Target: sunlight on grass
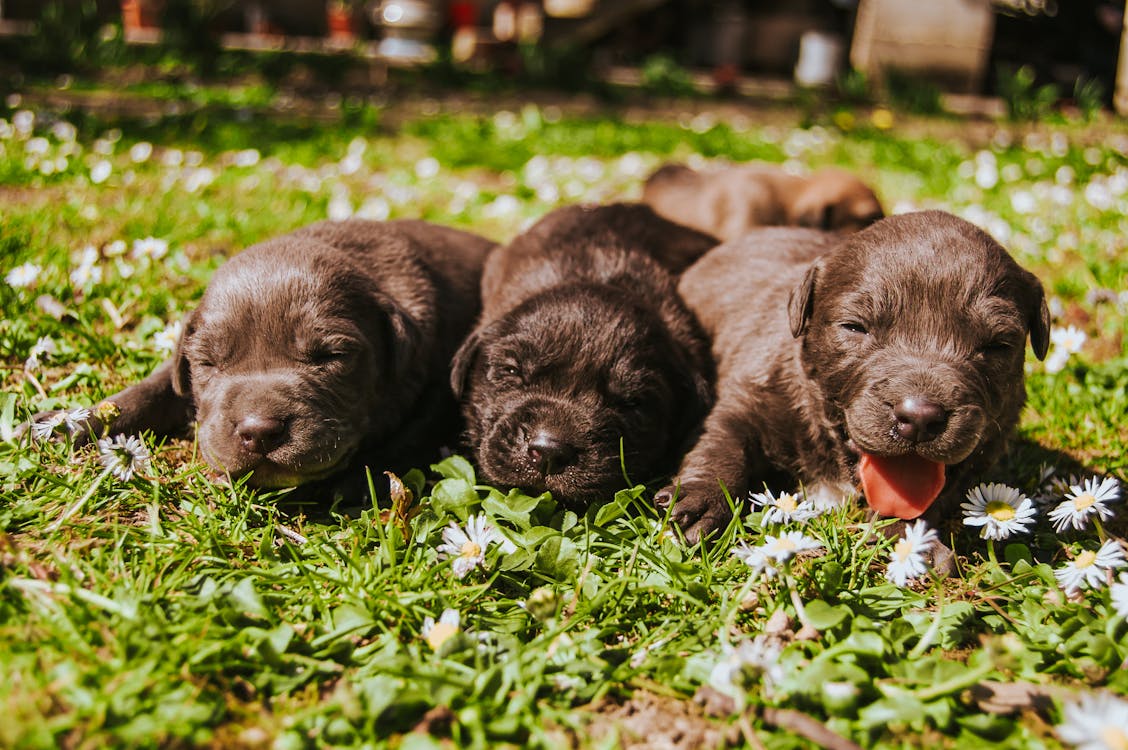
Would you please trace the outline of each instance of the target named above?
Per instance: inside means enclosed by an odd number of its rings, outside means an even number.
[[[1128,732],[1128,576],[1120,541],[1128,531],[1123,493],[1085,482],[1100,474],[1124,478],[1128,441],[1128,284],[1128,135],[1115,128],[1100,140],[1075,127],[998,127],[988,142],[969,145],[956,130],[916,138],[869,126],[788,128],[673,113],[661,122],[574,116],[532,105],[483,117],[447,113],[409,121],[395,134],[356,124],[295,137],[280,124],[230,123],[199,146],[177,127],[110,128],[87,116],[77,126],[48,112],[0,109],[0,307],[0,488],[0,671],[0,746],[107,746],[316,747],[333,746],[602,747],[592,705],[639,690],[687,701],[696,694],[722,722],[736,722],[772,747],[806,747],[773,709],[795,709],[864,747],[1050,747],[1083,742],[1097,722],[1109,747]],[[975,520],[890,534],[852,502],[816,513],[798,495],[733,498],[745,512],[706,549],[685,549],[638,486],[578,515],[543,498],[479,485],[470,464],[456,456],[402,477],[414,507],[310,507],[213,480],[190,441],[102,446],[120,461],[112,466],[97,446],[73,447],[65,420],[51,426],[56,441],[15,429],[37,410],[85,408],[148,373],[168,352],[175,328],[222,260],[253,242],[322,218],[426,218],[504,239],[558,204],[638,198],[644,176],[666,160],[775,160],[798,170],[834,163],[860,171],[893,211],[943,207],[987,229],[1045,281],[1056,335],[1046,363],[1027,358],[1029,405],[1014,448],[970,505]],[[934,540],[955,548],[957,576],[939,579],[928,567]]]

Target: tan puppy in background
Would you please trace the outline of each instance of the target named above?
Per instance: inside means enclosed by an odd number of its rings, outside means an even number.
[[[805,176],[793,175],[776,166],[760,164],[719,167],[700,172],[680,164],[668,164],[661,167],[649,177],[645,185],[642,200],[664,217],[715,236],[726,242],[737,239],[753,228],[764,226],[796,226],[831,231],[852,232],[866,227],[884,216],[882,206],[873,191],[855,175],[842,169],[824,168]]]

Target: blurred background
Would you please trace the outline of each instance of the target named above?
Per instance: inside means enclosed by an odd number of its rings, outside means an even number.
[[[1124,23],[1124,3],[1099,0],[549,0],[19,0],[0,0],[0,85],[15,88],[28,76],[134,69],[134,75],[223,77],[255,72],[290,85],[381,86],[393,70],[408,69],[458,84],[470,76],[574,88],[604,85],[646,86],[657,92],[774,96],[805,88],[826,88],[846,98],[879,88],[921,110],[939,106],[939,96],[986,96],[1030,107],[1073,106],[1092,109],[1113,104]]]

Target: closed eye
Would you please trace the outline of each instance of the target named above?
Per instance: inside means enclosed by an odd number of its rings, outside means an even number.
[[[349,340],[329,340],[312,347],[305,353],[305,360],[311,364],[318,366],[326,366],[347,361],[352,358],[357,350]]]
[[[1009,341],[1005,340],[996,340],[983,344],[978,350],[984,354],[998,354],[1008,352],[1013,348],[1013,344]]]
[[[511,383],[521,383],[523,380],[523,374],[521,369],[516,363],[509,361],[492,364],[488,372],[489,379],[496,382]]]

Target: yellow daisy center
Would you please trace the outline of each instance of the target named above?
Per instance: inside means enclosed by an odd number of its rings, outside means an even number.
[[[1097,553],[1087,549],[1078,555],[1074,562],[1074,566],[1079,569],[1089,567],[1093,565],[1097,558]]]
[[[434,624],[426,636],[426,641],[434,651],[439,650],[444,643],[460,631],[459,627],[450,623],[441,621]]]
[[[796,542],[789,538],[784,537],[777,540],[775,546],[777,550],[784,551],[794,551],[797,547]]]
[[[904,562],[913,552],[913,544],[906,539],[901,539],[894,545],[893,554],[897,561]]]
[[[1128,734],[1121,727],[1110,725],[1102,729],[1100,735],[1102,740],[1110,750],[1128,750]]]
[[[992,501],[987,504],[985,508],[986,514],[997,521],[1004,522],[1009,521],[1014,519],[1016,514],[1013,506],[1003,501]]]
[[[1074,506],[1077,511],[1083,511],[1094,505],[1097,501],[1094,495],[1091,493],[1085,492],[1074,498]]]
[[[460,550],[461,557],[468,558],[472,558],[481,555],[482,549],[479,544],[472,540],[469,540],[463,544]]]
[[[783,493],[775,504],[786,513],[792,513],[797,509],[798,505],[797,497],[795,495],[788,493]]]

